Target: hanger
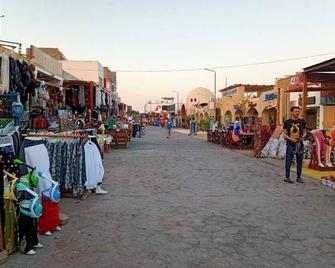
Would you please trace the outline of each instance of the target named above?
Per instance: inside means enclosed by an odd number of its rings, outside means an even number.
[[[4,170],[5,178],[4,176],[4,181],[7,180],[9,185],[10,189],[9,193],[7,195],[9,196],[3,196],[7,199],[10,199],[16,201],[17,201],[17,199],[14,193],[14,188],[16,184],[16,182],[20,179],[15,176],[15,175],[8,172]],[[8,182],[8,178],[6,177],[10,177],[13,179],[9,181]],[[3,194],[6,195],[6,192]]]

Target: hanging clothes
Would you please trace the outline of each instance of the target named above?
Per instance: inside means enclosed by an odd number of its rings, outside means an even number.
[[[17,241],[18,239],[18,235],[17,224],[18,224],[16,211],[16,207],[14,201],[10,199],[5,199],[4,202],[5,217],[4,234],[4,238],[5,250],[6,250],[8,254],[10,254],[18,250],[18,245]]]
[[[85,185],[87,189],[93,189],[97,187],[98,183],[101,183],[104,175],[104,169],[99,149],[98,150],[97,145],[90,141],[86,143],[84,147],[85,153],[86,176],[87,181],[86,181]]]
[[[20,74],[22,84],[25,89],[29,84],[31,81],[31,76],[28,64],[24,61],[21,59],[20,59],[16,61]]]
[[[1,57],[1,79],[0,94],[7,93],[9,92],[9,60],[7,56],[4,52],[2,52]]]
[[[96,87],[95,94],[95,105],[96,107],[100,107],[101,105],[101,89],[98,87]]]
[[[78,97],[79,101],[79,105],[82,107],[86,106],[85,105],[85,90],[84,86],[81,85],[79,88],[79,95]]]
[[[36,167],[37,172],[41,172],[45,174],[48,178],[52,178],[49,169],[50,171],[50,162],[48,152],[46,146],[43,144],[38,144],[40,145],[31,146],[24,149],[25,153],[25,163],[33,167]],[[41,193],[46,189],[52,186],[52,183],[48,180],[44,179],[40,179],[38,187],[39,193]]]
[[[79,196],[83,192],[84,188],[84,184],[86,181],[85,168],[85,159],[82,140],[76,139],[65,141],[54,139],[46,139],[46,146],[48,151],[50,162],[50,171],[52,179],[59,183],[61,189],[68,190],[72,190],[73,196]]]
[[[16,61],[13,56],[9,56],[9,75],[10,79],[9,83],[10,91],[15,92],[19,92],[20,94],[21,99],[22,97],[23,89],[24,87],[21,81],[21,77],[19,69]]]
[[[4,242],[5,248],[8,254],[10,254],[14,252],[18,249],[18,245],[17,240],[18,242],[17,216],[15,202],[17,201],[14,193],[15,181],[13,180],[9,181],[7,176],[4,185],[4,208],[5,213],[4,220]]]

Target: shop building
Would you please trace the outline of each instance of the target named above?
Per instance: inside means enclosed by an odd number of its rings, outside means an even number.
[[[287,91],[291,94],[292,104],[297,104],[302,106],[302,117],[306,120],[308,125],[312,128],[323,129],[333,128],[335,124],[335,58],[329,60],[304,68],[303,71],[298,73],[291,78],[291,83]]]
[[[104,83],[104,70],[102,65],[97,61],[83,61],[77,60],[79,61],[67,60],[63,60],[59,62],[61,63],[63,69],[67,72],[77,77],[81,80],[86,81],[92,81],[98,85],[98,86],[103,87]]]
[[[251,122],[258,118],[262,118],[262,124],[266,125],[275,124],[277,121],[278,99],[278,91],[274,85],[258,85],[240,84],[236,84],[220,90],[222,96],[217,103],[217,109],[220,115],[219,119],[221,123],[227,124],[233,122],[237,117],[242,118],[250,118]]]

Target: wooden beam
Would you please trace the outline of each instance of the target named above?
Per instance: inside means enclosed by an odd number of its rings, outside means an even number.
[[[281,90],[282,89],[278,88],[277,97],[277,104],[276,119],[276,124],[277,126],[280,125],[280,118],[281,102]]]
[[[335,81],[335,73],[321,73],[315,72],[313,73],[308,73],[307,75],[309,83],[310,82],[322,82]]]
[[[306,73],[304,72],[303,84],[302,101],[302,117],[305,121],[307,118],[307,104],[308,92],[307,81],[308,83]]]
[[[328,68],[330,72],[331,71],[335,68],[335,58],[333,58],[331,59],[317,64],[304,68],[304,72],[307,73],[321,71],[327,71]]]
[[[90,101],[89,106],[91,110],[91,112],[93,112],[94,106],[94,85],[92,81],[90,81],[89,84],[90,88],[89,86],[89,99]]]

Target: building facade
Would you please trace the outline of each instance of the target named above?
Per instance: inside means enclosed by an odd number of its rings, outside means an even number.
[[[217,110],[218,120],[223,124],[227,124],[233,122],[237,117],[242,118],[240,117],[262,118],[262,124],[267,125],[274,124],[277,122],[278,102],[278,91],[274,85],[256,85],[236,84],[238,85],[233,85],[220,90],[222,94],[221,98],[217,102]]]

